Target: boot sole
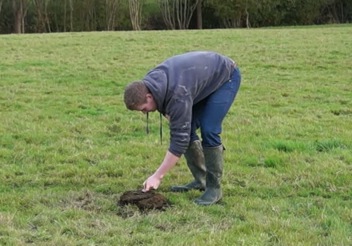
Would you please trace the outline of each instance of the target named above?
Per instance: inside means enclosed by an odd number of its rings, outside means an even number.
[[[202,206],[208,206],[216,204],[220,202],[221,202],[222,198],[221,198],[215,202],[211,202],[199,201],[196,200],[194,201],[197,205]]]
[[[205,188],[171,188],[171,192],[176,192],[181,193],[188,192],[192,190],[205,191]]]
[[[194,199],[194,203],[195,203],[200,206],[207,206],[215,204],[221,202],[222,198],[222,195],[217,201],[213,202],[204,201],[199,199],[199,198],[195,200]]]

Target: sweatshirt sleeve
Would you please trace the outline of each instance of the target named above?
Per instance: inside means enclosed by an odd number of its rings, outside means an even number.
[[[176,93],[169,103],[170,106],[167,111],[170,117],[170,142],[169,151],[173,154],[179,157],[186,152],[189,145],[191,128],[192,114],[192,110],[193,102],[190,95],[186,93]],[[184,88],[180,88],[180,90],[184,90]]]

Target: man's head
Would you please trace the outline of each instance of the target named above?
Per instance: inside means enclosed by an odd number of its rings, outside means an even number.
[[[155,111],[157,108],[157,106],[153,96],[149,91],[143,81],[135,81],[128,84],[125,88],[124,97],[124,101],[127,109],[132,110],[140,111],[145,114],[145,113]]]

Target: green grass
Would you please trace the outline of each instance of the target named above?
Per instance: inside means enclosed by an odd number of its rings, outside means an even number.
[[[352,59],[352,25],[334,26],[267,29],[72,33],[56,34],[6,35],[0,37],[0,245],[167,245],[352,245]],[[145,135],[146,120],[144,115],[126,110],[123,101],[123,89],[128,82],[142,78],[148,70],[170,56],[192,50],[215,50],[231,57],[238,63],[244,79],[236,101],[224,122],[222,137],[226,149],[223,183],[224,198],[220,204],[208,207],[197,207],[192,201],[202,194],[196,191],[180,194],[169,193],[170,186],[187,182],[192,178],[183,160],[165,177],[158,191],[170,199],[175,206],[163,212],[141,214],[133,207],[126,208],[129,217],[119,217],[120,209],[116,204],[123,191],[141,188],[143,182],[160,164],[168,146],[168,123],[163,121],[164,138],[161,145],[159,138],[159,115],[153,113],[150,118],[151,134]]]

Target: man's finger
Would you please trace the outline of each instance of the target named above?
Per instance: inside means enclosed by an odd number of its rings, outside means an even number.
[[[146,182],[144,182],[143,185],[144,187],[142,191],[144,192],[148,192],[149,190],[149,188]]]

